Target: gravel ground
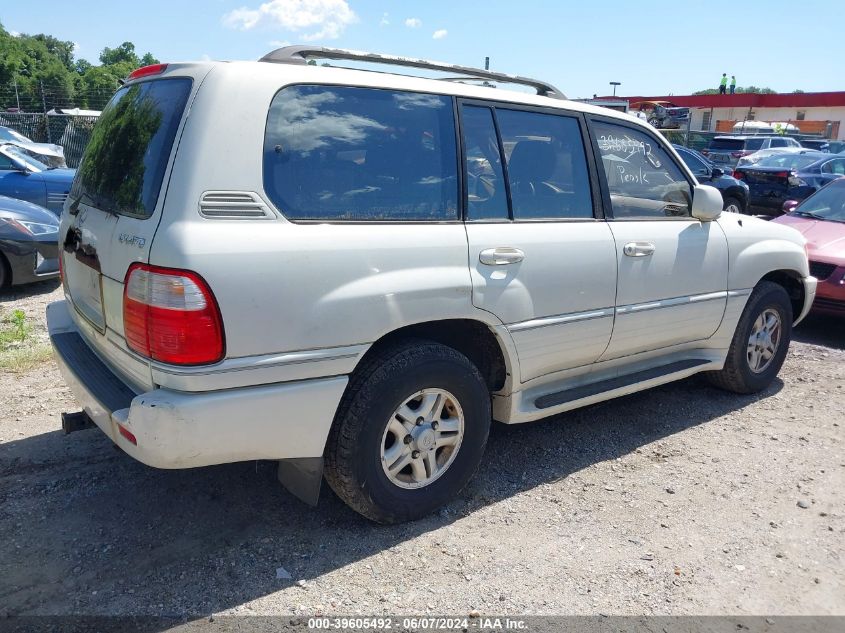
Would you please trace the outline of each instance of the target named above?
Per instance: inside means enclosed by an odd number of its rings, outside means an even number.
[[[440,513],[410,525],[380,528],[345,508],[325,487],[319,508],[309,509],[279,487],[272,463],[246,463],[182,471],[157,471],[132,461],[95,429],[63,437],[58,414],[77,409],[52,362],[26,374],[0,374],[0,612],[11,614],[141,614],[182,616],[214,613],[263,614],[495,613],[505,614],[845,614],[845,329],[841,321],[814,319],[799,329],[781,376],[768,391],[753,398],[719,392],[695,378],[530,425],[494,428],[483,468],[460,497]],[[43,331],[43,307],[61,293],[54,282],[0,295],[0,306],[26,309]]]

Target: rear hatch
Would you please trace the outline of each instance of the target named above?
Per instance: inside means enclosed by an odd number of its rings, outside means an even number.
[[[169,174],[188,104],[210,66],[204,65],[172,65],[152,77],[130,82],[117,91],[100,116],[75,178],[63,212],[60,233],[64,271],[65,292],[73,317],[86,341],[107,364],[137,391],[147,390],[153,387],[149,362],[128,350],[124,339],[123,316],[123,283],[128,267],[135,262],[147,262],[152,241],[160,220]]]
[[[779,206],[790,188],[795,175],[792,171],[779,167],[742,166],[737,168],[734,173],[735,177],[747,183],[749,187],[751,204],[760,204],[768,206],[775,205]]]
[[[680,122],[687,121],[689,117],[689,108],[685,107],[667,107],[667,112],[671,119]]]
[[[719,165],[735,165],[739,159],[756,151],[762,148],[764,139],[721,138],[717,137],[712,140],[707,150],[701,152],[705,155],[713,162]]]

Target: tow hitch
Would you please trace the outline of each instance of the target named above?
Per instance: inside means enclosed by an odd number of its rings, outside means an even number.
[[[84,430],[95,426],[94,422],[93,422],[85,411],[79,411],[77,412],[69,413],[65,412],[61,414],[62,424],[62,428],[66,435],[76,431]]]

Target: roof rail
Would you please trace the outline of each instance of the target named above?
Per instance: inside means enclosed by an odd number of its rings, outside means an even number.
[[[448,63],[343,49],[295,45],[279,48],[269,53],[259,60],[265,62],[303,64],[309,59],[325,59],[359,61],[422,69],[443,71],[462,75],[468,78],[485,79],[504,83],[517,84],[533,87],[540,96],[565,99],[565,95],[551,84],[535,79],[469,67],[465,67]]]

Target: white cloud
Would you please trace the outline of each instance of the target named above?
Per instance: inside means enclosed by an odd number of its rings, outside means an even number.
[[[253,9],[244,6],[225,14],[222,19],[224,25],[231,28],[244,31],[259,27],[275,27],[296,33],[297,37],[305,41],[337,38],[347,26],[358,21],[358,17],[349,6],[346,0],[270,0]]]
[[[405,26],[412,28],[418,28],[422,25],[422,21],[418,18],[407,18],[404,22]]]
[[[72,52],[74,55],[78,55],[81,50],[81,45],[77,42],[73,42],[73,45]]]
[[[390,25],[389,16],[388,12],[384,12],[382,17],[379,23],[379,26],[383,26],[382,27]]]
[[[11,30],[12,31],[8,31],[9,35],[16,38],[20,36],[21,34],[21,33],[17,31]]]
[[[206,53],[205,53],[201,55],[200,60],[201,61],[205,62],[209,62],[213,60],[212,59],[210,55]]]
[[[448,34],[448,31],[445,29],[440,29],[438,30],[437,30],[433,33],[432,38],[437,40],[445,38]]]

